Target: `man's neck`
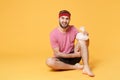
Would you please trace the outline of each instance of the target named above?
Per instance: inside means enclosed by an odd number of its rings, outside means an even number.
[[[65,33],[69,27],[65,28],[65,29],[60,27],[59,25],[58,29],[62,32]]]

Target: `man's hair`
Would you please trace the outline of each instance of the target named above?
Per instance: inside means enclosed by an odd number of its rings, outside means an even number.
[[[59,13],[59,17],[61,14],[68,14],[70,18],[71,14],[69,11],[65,10],[61,10]]]
[[[66,13],[70,15],[72,14],[68,11],[66,10],[62,10],[58,13],[61,14]]]

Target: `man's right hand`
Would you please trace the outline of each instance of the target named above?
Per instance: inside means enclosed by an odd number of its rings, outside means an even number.
[[[80,54],[80,52],[75,52],[76,56],[78,57],[82,56]]]

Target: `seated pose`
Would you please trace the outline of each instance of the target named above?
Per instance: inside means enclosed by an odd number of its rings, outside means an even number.
[[[73,25],[69,25],[71,15],[69,11],[65,10],[61,10],[59,13],[59,26],[53,30],[50,34],[50,41],[54,55],[54,57],[51,57],[47,59],[46,64],[51,68],[54,70],[65,70],[78,69],[82,70],[83,73],[88,75],[92,77],[94,76],[94,75],[91,70],[89,66],[89,58],[88,47],[89,39],[85,40],[79,39],[79,40],[77,39],[76,45],[74,45],[75,43],[76,36],[79,32]],[[79,63],[82,58],[83,65],[79,65],[81,64]],[[83,34],[87,34],[88,36],[88,33],[87,32],[83,32]]]

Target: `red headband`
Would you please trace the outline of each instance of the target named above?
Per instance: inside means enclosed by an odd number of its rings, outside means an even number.
[[[66,13],[61,13],[60,15],[59,13],[59,18],[62,16],[68,16],[70,19],[70,14]]]

